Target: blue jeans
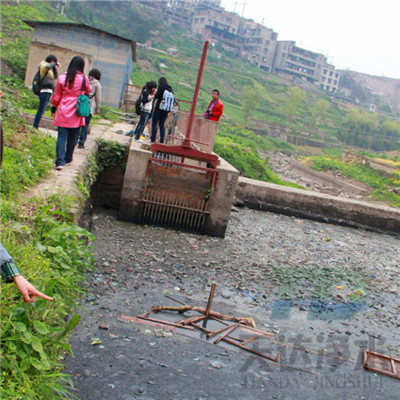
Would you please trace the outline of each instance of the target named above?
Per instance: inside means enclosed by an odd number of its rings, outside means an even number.
[[[159,124],[160,132],[160,143],[164,143],[165,129],[164,125],[168,115],[168,112],[162,110],[156,109],[155,110],[153,115],[152,124],[152,129],[151,142],[155,142],[157,134],[157,124]]]
[[[86,141],[87,135],[88,130],[89,126],[92,116],[92,114],[91,114],[87,117],[85,117],[85,126],[81,127],[80,130],[78,145],[79,146],[83,146]]]
[[[35,116],[33,127],[38,128],[39,128],[39,124],[42,117],[46,109],[50,99],[51,95],[51,93],[46,92],[42,93],[42,91],[39,95],[39,107]]]
[[[73,159],[73,154],[75,146],[77,141],[80,128],[72,128],[58,127],[58,136],[56,146],[56,166],[63,166],[67,163],[70,163]]]
[[[135,130],[135,138],[136,140],[140,139],[140,136],[143,132],[150,117],[150,113],[142,111],[140,115],[140,119],[138,124]]]

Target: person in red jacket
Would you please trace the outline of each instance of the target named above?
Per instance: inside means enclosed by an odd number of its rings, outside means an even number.
[[[219,99],[220,92],[216,89],[215,88],[212,92],[212,99],[205,113],[204,114],[204,118],[207,119],[214,121],[219,121],[219,119],[223,113],[223,104]]]

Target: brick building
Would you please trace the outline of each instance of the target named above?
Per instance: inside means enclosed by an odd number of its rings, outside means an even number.
[[[39,63],[46,58],[48,54],[55,54],[62,66],[58,69],[60,74],[66,72],[69,63],[73,56],[78,55],[83,57],[85,61],[85,71],[86,75],[91,68],[98,68],[102,74],[101,82],[102,88],[102,104],[114,107],[119,107],[124,95],[125,86],[131,78],[132,62],[136,61],[136,43],[132,40],[118,36],[84,24],[75,23],[26,21],[26,23],[35,29],[31,44],[25,79],[25,86],[31,86],[33,77],[37,70]]]

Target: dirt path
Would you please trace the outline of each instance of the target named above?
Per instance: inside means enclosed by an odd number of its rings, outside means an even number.
[[[267,152],[262,155],[268,157],[268,167],[272,170],[282,179],[302,185],[310,190],[346,198],[368,201],[368,196],[372,191],[373,189],[362,183],[344,176],[338,171],[334,173],[330,172],[319,173],[315,172],[315,174],[311,179],[310,174],[301,173],[303,172],[297,168],[293,168],[293,163],[290,156],[284,153],[278,152]],[[358,190],[353,191],[345,185],[340,185],[341,181],[360,189],[360,191],[365,190],[365,194],[360,194]],[[334,185],[327,180],[323,178],[324,174],[328,179],[332,179],[338,183]],[[313,169],[309,171],[313,174]],[[321,178],[317,175],[320,174]]]
[[[72,337],[72,347],[76,357],[65,359],[66,372],[72,374],[77,396],[82,400],[124,399],[167,400],[283,399],[288,400],[352,399],[399,400],[397,380],[364,371],[361,364],[362,349],[368,348],[399,358],[400,310],[398,273],[400,261],[398,238],[369,232],[244,209],[232,214],[226,238],[221,239],[120,222],[112,213],[96,209],[93,218],[93,231],[97,238],[93,248],[97,270],[89,275],[86,287],[88,292],[83,301],[82,320]],[[121,315],[135,316],[148,310],[155,305],[176,305],[163,295],[170,294],[186,303],[205,306],[212,281],[218,284],[212,309],[223,313],[254,318],[259,328],[275,333],[278,341],[293,346],[306,346],[307,352],[263,342],[255,345],[257,350],[273,354],[279,351],[281,363],[309,371],[301,372],[208,342],[198,334],[197,340],[174,332],[121,319]],[[324,351],[353,361],[348,362],[311,353]]]

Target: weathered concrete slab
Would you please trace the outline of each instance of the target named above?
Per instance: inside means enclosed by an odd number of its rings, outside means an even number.
[[[269,211],[306,218],[341,224],[349,226],[369,228],[380,231],[396,233],[400,233],[400,210],[383,205],[374,204],[362,201],[352,200],[304,190],[291,188],[241,177],[240,176],[235,195],[237,202],[254,209]]]

